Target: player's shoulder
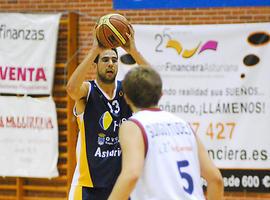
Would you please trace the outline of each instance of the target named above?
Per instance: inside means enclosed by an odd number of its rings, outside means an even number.
[[[116,83],[118,89],[122,89],[122,80],[117,80]]]
[[[127,128],[127,129],[136,127],[137,125],[136,120],[135,120],[131,118],[130,119],[123,122],[122,123],[120,127],[123,129],[123,128]]]

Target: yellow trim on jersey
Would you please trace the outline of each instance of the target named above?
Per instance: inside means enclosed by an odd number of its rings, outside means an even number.
[[[109,26],[109,27],[116,35],[120,40],[122,43],[122,44],[126,44],[126,41],[123,37],[114,26],[110,23],[109,19],[112,15],[116,15],[114,14],[109,14],[105,16],[104,16],[99,20],[102,21],[102,24],[105,24]]]
[[[86,151],[85,133],[85,130],[83,118],[82,121],[78,116],[77,121],[79,126],[81,137],[81,147],[79,161],[79,173],[80,173],[78,181],[79,185],[90,187],[93,187],[93,183],[91,177],[89,169]]]
[[[74,200],[82,200],[82,186],[76,186],[74,193]]]

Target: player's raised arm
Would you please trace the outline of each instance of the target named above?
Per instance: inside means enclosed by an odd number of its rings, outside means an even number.
[[[123,48],[126,52],[130,54],[139,66],[145,67],[149,67],[151,65],[148,62],[143,56],[137,49],[135,43],[134,34],[134,30],[132,26],[130,24],[130,34],[127,33],[127,35],[129,39],[129,41],[126,46],[123,46]]]
[[[67,84],[66,90],[67,92],[74,101],[78,100],[87,95],[88,89],[88,84],[83,84],[84,79],[85,81],[85,76],[91,68],[94,68],[94,61],[97,56],[101,51],[102,49],[100,48],[95,35],[95,31],[94,29],[93,36],[93,43],[92,47],[86,56],[73,73],[70,78]]]

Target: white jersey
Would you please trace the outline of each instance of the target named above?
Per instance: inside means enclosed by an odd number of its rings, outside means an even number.
[[[193,132],[187,123],[173,114],[157,109],[148,109],[136,113],[129,119],[138,125],[142,131],[146,147],[146,154],[143,172],[136,185],[131,195],[131,200],[205,200],[202,188],[202,182],[200,176],[200,169],[196,139]]]

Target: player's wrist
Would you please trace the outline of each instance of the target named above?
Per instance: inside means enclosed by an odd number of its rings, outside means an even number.
[[[130,48],[128,51],[128,53],[132,55],[133,57],[136,56],[140,56],[141,55],[139,51],[138,51],[136,47],[132,47],[134,48]]]

